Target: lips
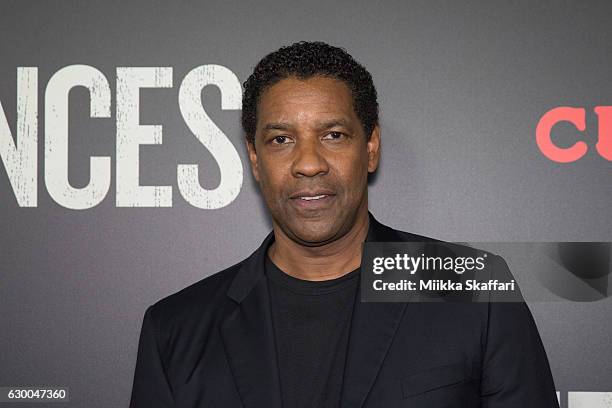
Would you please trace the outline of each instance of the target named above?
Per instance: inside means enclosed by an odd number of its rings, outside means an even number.
[[[330,208],[335,201],[336,194],[332,190],[324,189],[318,189],[314,190],[302,190],[295,193],[290,196],[290,201],[293,206],[301,211],[305,211],[312,214],[312,211],[318,211]]]
[[[327,196],[328,195],[319,195],[315,196],[307,196],[299,197],[299,199],[308,201],[313,200],[318,200],[323,198]]]
[[[335,194],[332,190],[323,189],[321,190],[303,190],[295,193],[290,196],[291,199],[297,199],[307,201],[320,200],[325,198],[329,196],[334,196]]]

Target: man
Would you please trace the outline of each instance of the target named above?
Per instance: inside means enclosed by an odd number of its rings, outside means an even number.
[[[146,311],[141,334],[131,402],[132,408],[181,407],[342,407],[556,407],[557,403],[549,366],[534,321],[524,303],[367,303],[359,301],[359,270],[364,242],[427,241],[424,237],[397,231],[379,223],[368,211],[367,176],[378,167],[381,143],[376,92],[370,74],[344,50],[317,42],[300,42],[278,50],[261,60],[245,83],[243,121],[251,167],[272,218],[273,230],[249,258],[154,304]]]

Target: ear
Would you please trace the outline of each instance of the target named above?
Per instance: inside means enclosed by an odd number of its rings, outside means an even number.
[[[373,173],[377,168],[379,163],[380,155],[381,140],[380,129],[379,125],[376,125],[373,130],[370,137],[369,141],[367,142],[368,160],[368,172]]]
[[[259,175],[257,159],[257,155],[254,143],[254,141],[252,142],[247,139],[246,141],[246,145],[252,172],[254,177],[259,184],[259,180],[260,182]]]

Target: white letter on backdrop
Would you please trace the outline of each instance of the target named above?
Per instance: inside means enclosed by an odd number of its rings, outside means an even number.
[[[38,120],[38,67],[17,67],[17,113],[16,144],[13,139],[8,122],[0,101],[0,157],[3,163],[19,207],[37,207],[37,170]]]
[[[242,91],[240,83],[235,74],[227,68],[219,65],[204,65],[194,69],[185,76],[179,91],[179,105],[181,113],[187,125],[197,138],[210,152],[214,157],[220,169],[220,183],[217,188],[210,190],[200,187],[198,176],[198,165],[190,164],[178,164],[178,185],[180,192],[187,202],[196,207],[206,209],[217,209],[229,205],[239,194],[243,179],[243,170],[241,161],[237,151],[234,146],[224,133],[218,128],[206,113],[201,102],[201,93],[203,88],[208,85],[215,85],[220,89],[222,110],[241,110],[241,99]]]
[[[140,109],[139,88],[172,88],[172,67],[118,67],[117,72],[117,136],[116,179],[117,183],[116,202],[117,207],[172,207],[172,186],[139,186],[139,146],[143,144],[162,144],[162,125],[140,125],[139,120],[139,113]]]
[[[69,94],[70,90],[78,85],[88,88],[90,95],[90,117],[105,118],[110,117],[111,94],[109,85],[103,73],[93,67],[85,65],[71,65],[58,70],[50,79],[47,85],[45,97],[45,181],[49,194],[58,204],[71,209],[85,209],[93,207],[101,202],[107,194],[110,184],[111,176],[110,165],[111,161],[110,157],[90,157],[90,180],[88,185],[82,188],[74,188],[69,184],[68,175],[68,128]]]

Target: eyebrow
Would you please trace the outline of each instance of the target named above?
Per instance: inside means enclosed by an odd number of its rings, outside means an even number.
[[[335,127],[343,127],[350,128],[348,122],[344,119],[337,118],[339,119],[332,119],[320,122],[316,126],[317,129],[327,129]],[[281,122],[273,122],[265,125],[263,130],[286,130],[292,128],[293,126],[287,123]]]
[[[292,127],[291,126],[290,124],[284,123],[280,122],[282,123],[269,123],[265,125],[264,130],[286,130]]]
[[[327,129],[335,127],[343,127],[350,128],[349,123],[344,119],[339,118],[337,119],[332,119],[319,123],[317,126],[318,129]]]

